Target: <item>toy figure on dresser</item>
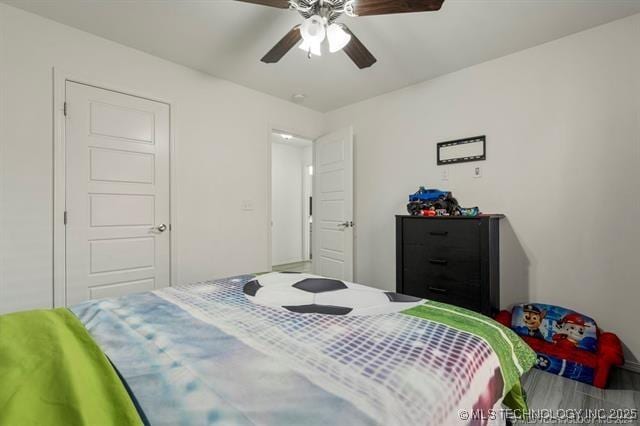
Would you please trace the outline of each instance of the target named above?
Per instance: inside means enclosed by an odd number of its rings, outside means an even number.
[[[459,216],[474,217],[478,216],[480,212],[478,207],[466,208],[460,207],[457,200],[453,197],[451,192],[443,191],[435,189],[427,189],[421,186],[416,193],[409,195],[409,202],[407,205],[407,209],[410,214],[414,216]]]

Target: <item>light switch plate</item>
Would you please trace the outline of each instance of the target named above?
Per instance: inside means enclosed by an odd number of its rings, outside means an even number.
[[[448,167],[443,167],[441,171],[441,180],[444,181],[448,181],[449,179],[449,171]]]
[[[253,211],[254,209],[254,205],[252,200],[243,200],[241,204],[241,209],[244,211]]]
[[[480,166],[475,166],[473,170],[473,177],[476,178],[481,178],[482,176],[482,170]]]

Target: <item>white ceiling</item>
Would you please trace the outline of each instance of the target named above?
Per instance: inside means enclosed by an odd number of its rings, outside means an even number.
[[[302,20],[296,12],[227,0],[134,0],[120,1],[98,0],[1,0],[12,5],[120,43],[245,86],[289,100],[295,92],[307,95],[303,105],[321,111],[327,111],[552,40],[629,15],[640,12],[640,0],[446,0],[441,11],[437,12],[342,19],[379,60],[371,69],[358,70],[342,51],[309,60],[301,50],[293,49],[277,64],[268,65],[260,62],[260,58],[291,28]]]

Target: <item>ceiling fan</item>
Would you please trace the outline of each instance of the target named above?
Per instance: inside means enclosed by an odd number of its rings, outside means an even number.
[[[368,68],[374,64],[377,60],[354,34],[349,29],[346,25],[336,22],[341,15],[345,14],[352,17],[417,12],[438,11],[445,0],[239,0],[239,1],[284,9],[291,9],[296,11],[305,19],[303,23],[291,29],[261,60],[266,63],[276,63],[290,50],[301,41],[299,48],[307,52],[308,56],[321,56],[323,42],[327,40],[331,54],[342,49],[360,69]]]

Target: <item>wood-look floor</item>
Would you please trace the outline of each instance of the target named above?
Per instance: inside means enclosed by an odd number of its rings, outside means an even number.
[[[538,370],[533,369],[523,377],[522,383],[527,395],[528,404],[530,409],[605,409],[640,409],[640,375],[623,369],[614,369],[610,378],[609,388],[601,389]],[[636,426],[640,426],[640,420],[617,423]]]
[[[273,271],[282,272],[290,272],[311,273],[311,261],[302,261],[304,262],[299,262],[274,266],[272,267]]]

